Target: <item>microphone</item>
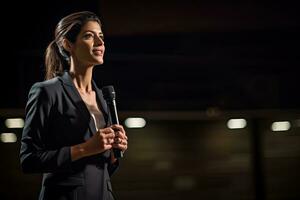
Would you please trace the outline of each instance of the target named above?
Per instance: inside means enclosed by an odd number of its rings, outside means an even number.
[[[104,99],[105,99],[108,106],[108,110],[112,125],[113,124],[119,124],[118,116],[116,107],[116,103],[115,99],[116,95],[114,89],[115,88],[111,85],[107,86],[104,86],[102,89]],[[119,158],[123,157],[123,152],[119,149],[114,148],[113,150],[115,158]]]

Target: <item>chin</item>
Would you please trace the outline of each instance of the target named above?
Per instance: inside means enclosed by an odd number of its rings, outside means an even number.
[[[100,65],[104,63],[104,60],[102,59],[97,59],[95,63],[96,65]]]

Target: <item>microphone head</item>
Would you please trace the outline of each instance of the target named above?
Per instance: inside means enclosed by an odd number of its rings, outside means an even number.
[[[104,99],[108,101],[114,100],[116,96],[115,93],[114,87],[111,85],[107,85],[109,86],[104,86],[102,89]]]

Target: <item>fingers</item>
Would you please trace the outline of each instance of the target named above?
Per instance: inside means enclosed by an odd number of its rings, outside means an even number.
[[[127,140],[119,138],[115,138],[114,140],[114,144],[118,144],[125,145],[127,144]]]
[[[114,143],[115,134],[113,129],[109,127],[107,128],[101,129],[100,128],[98,132],[99,136],[99,140],[104,150],[107,150],[112,148],[112,144]]]
[[[108,127],[108,128],[101,129],[97,132],[99,132],[101,137],[103,137],[103,139],[111,139],[115,138],[115,132],[112,128]]]
[[[125,131],[122,125],[115,124],[111,126],[112,129],[116,131],[119,131],[125,134]]]
[[[128,143],[128,138],[124,129],[122,125],[118,125],[116,124],[109,127],[102,129],[99,130],[100,134],[100,140],[102,141],[104,148],[104,149],[117,148],[123,150],[121,151],[125,151],[127,149]]]
[[[123,141],[120,143],[113,143],[112,146],[114,148],[121,149],[123,151],[127,150],[127,144],[128,144],[126,140],[124,141]]]
[[[123,150],[121,151],[125,151],[127,149],[128,143],[127,139],[123,139],[119,137],[117,138],[115,138],[115,142],[112,144],[113,148],[117,148]]]
[[[127,135],[126,137],[126,133],[122,125],[115,125],[117,124],[113,125],[110,127],[114,130],[115,130],[116,137],[120,137],[119,138],[128,140]]]
[[[105,134],[108,134],[116,132],[110,127],[106,127],[108,128],[99,129],[98,132]]]

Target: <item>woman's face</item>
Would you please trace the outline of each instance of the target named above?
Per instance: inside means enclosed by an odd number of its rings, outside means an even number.
[[[104,39],[102,31],[100,25],[95,21],[88,21],[82,28],[79,34],[76,39],[75,43],[71,44],[71,52],[70,52],[74,62],[76,62],[76,64],[83,65],[90,65],[88,66],[103,64],[104,60],[103,59],[105,49],[104,42],[103,38]]]

